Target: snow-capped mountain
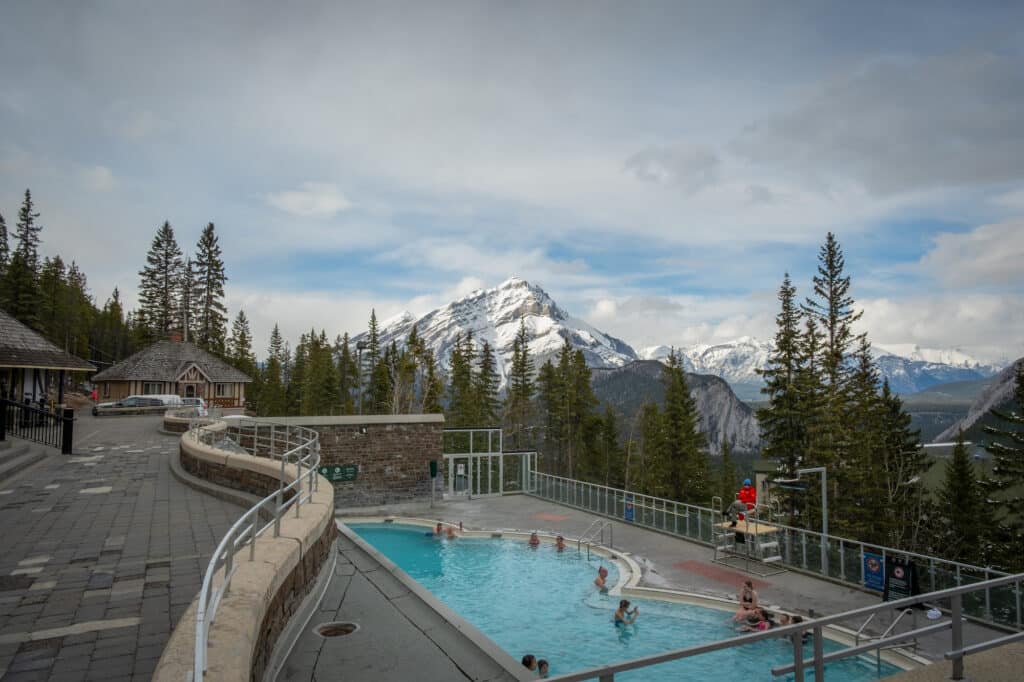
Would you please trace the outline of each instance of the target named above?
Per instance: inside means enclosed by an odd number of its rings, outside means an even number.
[[[983,364],[960,350],[923,349],[917,346],[890,346],[886,348],[875,347],[875,356],[883,377],[887,378],[893,391],[904,394],[918,392],[939,384],[954,381],[972,381],[992,377],[1001,367]],[[685,369],[690,372],[720,376],[731,384],[738,395],[744,399],[757,399],[763,382],[756,370],[765,366],[774,347],[772,342],[749,337],[742,337],[734,341],[712,345],[706,344],[676,348],[682,356]],[[671,350],[666,346],[655,346],[639,350],[639,358],[665,360]],[[892,352],[894,347],[909,353],[909,357]]]
[[[530,352],[537,369],[546,359],[555,357],[567,337],[572,346],[583,351],[589,367],[618,367],[637,359],[634,350],[625,342],[604,333],[561,309],[542,288],[517,277],[513,277],[493,288],[481,289],[417,318],[408,312],[379,323],[381,344],[390,344],[392,340],[402,343],[415,324],[419,336],[434,353],[442,367],[448,367],[453,346],[457,338],[471,332],[478,346],[486,340],[494,350],[498,371],[503,384],[510,368],[513,342],[522,319],[526,327]],[[362,334],[353,338],[354,343],[366,336]]]

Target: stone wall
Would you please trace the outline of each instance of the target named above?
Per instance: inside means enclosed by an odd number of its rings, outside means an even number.
[[[442,415],[374,415],[335,417],[310,417],[275,419],[280,422],[314,429],[320,434],[321,466],[358,465],[358,474],[355,481],[337,481],[333,483],[336,508],[362,507],[414,502],[430,502],[430,480],[429,461],[436,460],[442,465],[444,419]]]

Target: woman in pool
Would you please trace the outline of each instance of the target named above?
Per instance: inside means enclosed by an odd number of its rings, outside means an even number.
[[[538,547],[540,543],[539,538],[536,532],[532,532],[529,539],[528,545],[532,548]]]
[[[615,613],[614,622],[616,626],[623,625],[631,625],[635,623],[638,616],[638,607],[634,607],[631,611],[629,608],[630,602],[624,599],[619,601],[619,607]]]
[[[456,533],[453,526],[448,526],[447,529],[447,533],[446,535],[448,539],[456,539],[457,537]]]
[[[593,582],[596,587],[602,592],[607,592],[606,579],[608,575],[608,569],[601,565],[598,570],[598,575]]]
[[[562,552],[566,547],[563,536],[559,534],[556,538],[556,542],[555,545],[558,552]]]
[[[777,626],[777,624],[772,618],[771,613],[762,608],[757,608],[755,612],[757,620],[741,626],[738,631],[745,632],[752,632],[768,630]]]
[[[739,621],[751,615],[751,612],[758,610],[758,594],[753,588],[752,581],[748,579],[744,583],[738,598],[739,602],[739,608],[733,618],[734,621]]]

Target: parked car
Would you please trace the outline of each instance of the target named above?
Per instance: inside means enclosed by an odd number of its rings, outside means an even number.
[[[209,416],[208,406],[205,400],[200,397],[186,397],[181,400],[184,407],[195,407],[197,410],[197,416],[201,417],[205,417]]]
[[[181,407],[183,403],[181,396],[170,394],[161,394],[159,395],[132,395],[115,402],[108,402],[100,403],[93,407],[92,412],[93,416],[100,416],[106,414],[140,414],[154,412],[162,412],[167,409],[175,407]]]

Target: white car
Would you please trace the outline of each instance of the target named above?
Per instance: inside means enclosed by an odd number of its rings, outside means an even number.
[[[182,399],[182,404],[187,407],[195,407],[197,410],[197,415],[200,417],[207,417],[209,413],[207,404],[203,398],[199,397],[187,397]]]

